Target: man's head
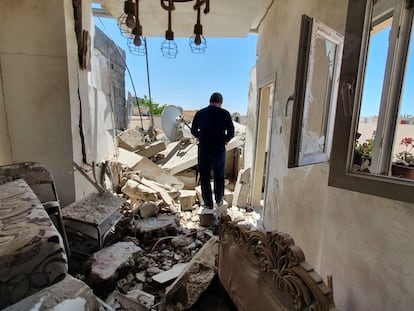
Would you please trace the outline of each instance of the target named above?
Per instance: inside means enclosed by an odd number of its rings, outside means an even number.
[[[221,106],[221,105],[223,101],[223,97],[220,93],[216,92],[212,94],[210,98],[210,104],[217,105],[217,106]]]

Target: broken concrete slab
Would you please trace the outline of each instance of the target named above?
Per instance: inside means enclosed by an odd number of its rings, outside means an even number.
[[[183,304],[184,308],[188,309],[194,304],[210,284],[217,271],[216,261],[218,254],[218,246],[219,242],[217,237],[212,237],[199,251],[188,264],[186,268],[180,275],[173,284],[166,288],[166,301],[174,304],[179,302]]]
[[[247,184],[237,183],[233,195],[233,200],[232,205],[235,206],[240,207],[244,207],[248,206],[248,201],[250,190],[250,184]]]
[[[118,146],[125,149],[129,151],[136,151],[145,148],[146,144],[144,141],[144,134],[134,129],[129,129],[124,131],[117,136]]]
[[[183,171],[175,174],[173,175],[185,184],[183,189],[188,190],[193,190],[197,185],[196,171],[193,169],[187,169]]]
[[[251,168],[244,168],[246,169],[241,169],[238,174],[237,181],[237,183],[248,184],[250,183],[251,173]]]
[[[89,277],[92,283],[102,282],[110,280],[115,280],[117,276],[117,270],[124,265],[138,253],[143,250],[132,242],[118,242],[112,245],[97,252],[93,254],[91,271]]]
[[[177,217],[173,215],[160,215],[157,217],[151,217],[140,220],[135,223],[135,230],[138,236],[140,236],[141,241],[145,244],[152,242],[157,238],[166,236],[177,235],[179,222]]]
[[[176,212],[177,210],[176,206],[174,201],[166,190],[157,183],[147,179],[143,178],[142,178],[140,182],[142,184],[146,186],[147,187],[152,189],[158,193],[160,199],[162,199],[169,208],[171,212]]]
[[[173,175],[183,171],[197,165],[198,152],[198,148],[195,142],[188,144],[178,144],[174,145],[173,149],[169,149],[170,153],[166,155],[166,159],[169,159],[165,163],[161,164],[161,167]],[[226,151],[230,151],[244,144],[244,139],[240,136],[235,136],[226,146]],[[242,131],[243,126],[241,126],[239,131]]]
[[[156,141],[148,145],[147,145],[142,149],[136,152],[138,154],[145,157],[149,158],[153,156],[166,149],[166,143],[162,141]]]
[[[187,263],[179,263],[175,265],[171,268],[171,269],[152,276],[152,280],[156,282],[161,285],[163,285],[177,278],[187,266]]]
[[[128,180],[126,184],[122,187],[121,191],[125,194],[130,198],[135,200],[150,201],[157,201],[158,199],[158,195],[157,197],[158,192],[140,183],[133,180]]]
[[[119,148],[118,162],[127,167],[131,171],[137,171],[144,177],[162,184],[166,184],[178,190],[182,189],[184,185],[180,180],[168,173],[160,167],[147,158],[134,153],[129,151],[122,148]]]
[[[94,310],[99,310],[99,304],[97,299],[90,288],[83,282],[73,277],[68,274],[63,280],[49,287],[43,289],[36,293],[31,295],[4,309],[4,311],[38,310],[77,310],[81,311]]]
[[[246,207],[248,204],[249,195],[250,191],[250,186],[251,168],[246,168],[239,171],[233,195],[232,205],[234,206],[241,207]]]

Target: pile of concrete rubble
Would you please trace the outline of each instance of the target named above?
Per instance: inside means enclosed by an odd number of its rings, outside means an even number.
[[[102,300],[102,304],[109,310],[187,310],[193,306],[208,287],[217,273],[218,235],[219,218],[226,213],[235,221],[247,224],[254,228],[260,226],[260,215],[254,210],[248,208],[247,202],[249,190],[250,170],[240,168],[232,162],[233,167],[239,168],[233,179],[226,180],[225,201],[223,205],[212,210],[202,208],[201,188],[197,185],[197,147],[192,138],[170,143],[161,138],[151,137],[137,130],[131,129],[118,134],[119,155],[115,167],[119,170],[113,182],[114,186],[113,195],[124,199],[125,203],[120,210],[124,217],[116,224],[115,230],[118,238],[93,254],[87,264],[86,273],[77,276],[86,281]],[[244,145],[244,127],[237,124],[235,137],[229,144],[227,150],[232,155]]]

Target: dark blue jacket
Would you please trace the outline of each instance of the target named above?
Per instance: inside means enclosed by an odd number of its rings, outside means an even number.
[[[199,139],[199,144],[200,148],[205,148],[212,151],[222,149],[234,136],[234,126],[229,112],[222,108],[210,105],[196,112],[193,120],[191,130],[192,135]]]

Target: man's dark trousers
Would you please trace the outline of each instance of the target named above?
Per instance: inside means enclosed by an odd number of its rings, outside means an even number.
[[[202,194],[204,205],[209,207],[213,207],[212,191],[210,182],[211,178],[211,169],[213,169],[214,175],[214,193],[216,202],[219,203],[223,199],[224,193],[224,185],[225,165],[226,153],[225,146],[219,148],[215,150],[211,150],[211,148],[207,148],[199,145],[198,150],[198,161],[200,176]]]

